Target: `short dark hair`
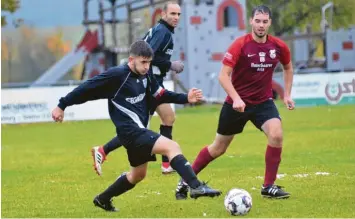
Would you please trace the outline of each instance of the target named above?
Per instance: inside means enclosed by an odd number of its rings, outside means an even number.
[[[169,1],[165,3],[163,7],[163,11],[167,11],[169,5],[172,4],[178,4],[179,5],[178,1]]]
[[[272,15],[270,8],[264,5],[261,5],[254,7],[252,11],[252,18],[254,17],[257,12],[263,13],[264,14],[268,14],[270,19],[271,19]]]
[[[143,40],[139,40],[131,44],[130,48],[129,53],[131,56],[135,56],[148,57],[148,58],[153,57],[154,53],[152,49],[148,43]]]

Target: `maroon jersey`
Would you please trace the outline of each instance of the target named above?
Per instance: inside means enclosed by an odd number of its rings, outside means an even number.
[[[247,104],[252,104],[252,105],[261,103],[272,97],[272,76],[275,68],[280,61],[282,65],[290,64],[290,51],[288,47],[281,39],[268,35],[266,43],[258,43],[253,40],[251,33],[236,39],[229,48],[223,59],[223,64],[232,67],[233,69],[231,78],[233,86],[243,101]],[[233,104],[233,100],[227,95],[226,102]]]

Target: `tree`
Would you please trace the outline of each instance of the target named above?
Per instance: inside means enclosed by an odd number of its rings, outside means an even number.
[[[37,29],[23,25],[17,29],[15,34],[5,36],[2,36],[1,43],[1,74],[2,83],[9,82],[29,82],[33,81],[71,50],[71,42],[64,39],[63,31],[59,28],[51,32],[44,35]],[[77,78],[80,71],[79,66],[70,71],[68,78],[71,79],[74,74]],[[15,35],[18,37],[12,37]]]
[[[1,9],[2,13],[3,11],[13,13],[20,7],[19,0],[1,0]],[[1,26],[5,26],[7,24],[6,17],[3,15],[1,15]]]
[[[247,0],[248,17],[250,17],[252,10],[254,6],[263,4],[268,6],[272,11],[272,25],[270,30],[275,36],[280,36],[286,33],[292,33],[296,28],[303,29],[306,25],[311,24],[313,31],[320,31],[321,29],[320,25],[321,21],[321,7],[330,1],[328,0],[309,0],[305,1],[293,0]],[[332,21],[332,28],[335,29],[343,27],[347,27],[352,24],[354,20],[352,15],[355,8],[355,3],[351,0],[333,0],[334,6],[334,11]],[[329,19],[329,9],[326,13],[327,19]]]

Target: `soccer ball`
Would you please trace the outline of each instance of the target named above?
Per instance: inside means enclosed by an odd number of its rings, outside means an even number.
[[[252,206],[252,199],[251,195],[246,191],[247,190],[234,188],[229,191],[225,197],[224,202],[225,207],[228,212],[232,215],[236,216],[237,215],[245,215],[251,210]]]

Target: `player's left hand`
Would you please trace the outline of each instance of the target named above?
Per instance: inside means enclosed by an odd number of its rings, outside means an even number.
[[[177,73],[181,73],[184,69],[184,63],[182,61],[178,60],[179,61],[175,61],[171,62],[171,66],[170,68],[171,70],[176,72]]]
[[[201,90],[196,88],[193,88],[189,90],[188,95],[188,102],[191,103],[195,103],[201,101],[203,99],[203,95]]]
[[[288,110],[293,110],[295,107],[295,103],[290,96],[284,96],[284,100],[283,98],[284,103],[286,106]]]
[[[64,111],[62,109],[57,106],[54,110],[53,108],[52,114],[52,117],[55,122],[62,122],[64,118]]]

